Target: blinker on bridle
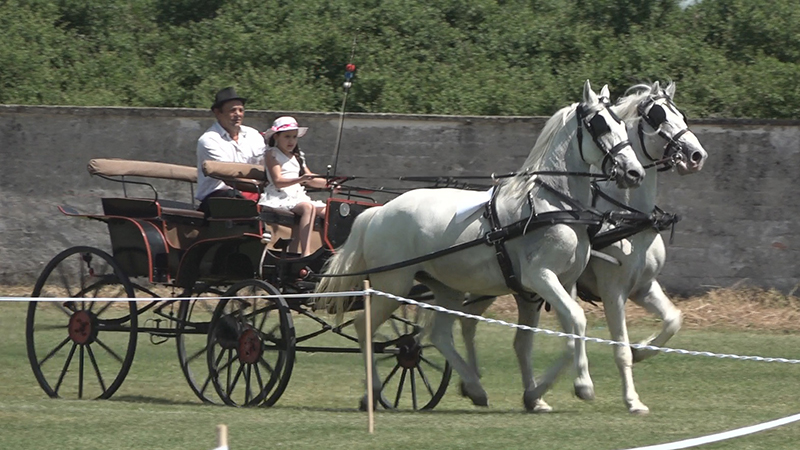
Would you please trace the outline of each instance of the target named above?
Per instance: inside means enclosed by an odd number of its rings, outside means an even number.
[[[591,118],[587,120],[587,114],[582,104],[579,104],[576,111],[578,145],[581,158],[585,162],[586,160],[584,156],[582,145],[582,127],[586,128],[595,144],[605,155],[600,169],[612,180],[616,178],[617,174],[617,162],[614,157],[625,147],[631,145],[627,139],[620,142],[607,150],[600,140],[603,135],[611,132],[610,127],[604,117],[598,113],[593,114]],[[610,101],[605,97],[600,98],[603,106],[617,123],[622,124],[622,120],[608,107]],[[606,172],[606,166],[609,161],[612,163],[611,169]]]
[[[684,120],[688,122],[685,115],[680,112],[674,104],[669,96],[661,94],[649,98],[637,106],[638,113],[642,120],[655,130],[656,133],[666,141],[663,154],[663,159],[668,161],[663,168],[658,170],[667,170],[673,167],[676,161],[681,159],[683,147],[679,140],[685,133],[689,131],[688,126],[680,130],[672,136],[667,135],[660,127],[667,121],[667,116],[666,111],[662,105],[655,103],[661,99],[666,99],[666,106],[676,114],[684,116]],[[650,160],[655,162],[660,160],[653,157],[647,150],[644,140],[644,133],[642,121],[640,121],[638,127],[638,136],[644,153]]]

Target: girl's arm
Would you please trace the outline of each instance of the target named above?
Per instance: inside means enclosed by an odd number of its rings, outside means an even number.
[[[321,177],[314,173],[306,166],[306,174],[303,176],[308,176],[312,177],[309,180],[302,183],[304,186],[316,188],[323,189],[327,187],[327,182],[325,177]]]
[[[283,177],[281,173],[281,168],[279,163],[273,154],[270,151],[266,156],[266,168],[269,172],[274,185],[279,189],[300,183],[307,185],[306,183],[314,180],[312,175],[306,174],[298,178],[291,178]]]

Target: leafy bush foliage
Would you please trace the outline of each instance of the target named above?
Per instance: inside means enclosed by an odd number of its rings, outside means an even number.
[[[800,109],[800,89],[794,78],[800,71],[800,15],[794,1],[703,0],[683,8],[681,0],[436,0],[305,0],[301,2],[233,0],[5,0],[0,7],[0,104],[208,107],[215,91],[231,84],[251,99],[250,108],[280,110],[337,111],[341,108],[345,65],[351,60],[359,67],[347,102],[348,111],[437,114],[506,115],[546,115],[579,98],[583,80],[590,79],[598,87],[607,82],[616,96],[628,87],[641,81],[670,80],[677,82],[680,104],[694,117],[796,118]]]

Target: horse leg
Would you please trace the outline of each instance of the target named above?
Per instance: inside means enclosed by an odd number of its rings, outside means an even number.
[[[575,284],[571,285],[568,290],[563,287],[555,272],[545,269],[540,272],[538,277],[530,277],[527,284],[555,309],[564,331],[579,337],[568,340],[565,351],[557,363],[549,368],[535,387],[525,393],[526,404],[531,403],[537,399],[542,397],[545,392],[551,388],[555,380],[567,364],[569,360],[573,359],[577,375],[574,383],[575,395],[584,400],[594,400],[594,388],[588,368],[588,360],[585,347],[585,342],[581,337],[585,336],[586,324],[585,312],[575,300]]]
[[[457,316],[447,313],[443,313],[436,311],[430,325],[430,339],[432,343],[444,356],[461,378],[462,393],[471,399],[475,406],[488,406],[488,397],[479,380],[478,373],[460,356],[455,347],[453,337],[453,325]],[[426,285],[433,291],[436,300],[436,304],[450,310],[461,310],[464,297],[463,293],[452,289],[437,281],[431,279],[426,281]]]
[[[521,372],[523,388],[526,393],[536,388],[536,381],[533,372],[532,352],[535,333],[533,331],[517,328],[514,340],[514,346]],[[518,294],[515,297],[518,309],[518,324],[530,327],[538,327],[542,303],[532,301],[528,298],[523,297]],[[539,413],[551,412],[553,408],[540,398],[530,399],[523,395],[523,402],[527,410],[532,412]]]
[[[462,335],[467,355],[467,363],[477,375],[480,379],[481,375],[477,355],[477,351],[475,341],[476,331],[478,320],[461,317],[460,320]],[[482,316],[491,305],[495,301],[496,297],[481,298],[474,302],[469,302],[480,298],[467,295],[467,304],[464,308],[464,312],[473,315]],[[460,392],[463,397],[467,396],[463,380],[460,384]]]
[[[681,328],[683,317],[681,312],[669,299],[658,282],[654,279],[647,287],[636,291],[631,296],[631,300],[644,308],[649,312],[662,319],[663,323],[660,333],[638,343],[645,345],[651,345],[661,347]],[[633,362],[635,363],[655,355],[659,351],[646,349],[637,349],[633,348]]]
[[[625,317],[625,294],[615,290],[615,292],[604,292],[602,297],[607,321],[612,340],[619,342],[624,345],[614,345],[614,358],[619,371],[622,382],[623,400],[630,413],[635,414],[645,414],[649,413],[649,408],[641,402],[634,386],[632,369],[633,361]]]

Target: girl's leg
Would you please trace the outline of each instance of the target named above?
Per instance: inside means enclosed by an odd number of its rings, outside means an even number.
[[[312,203],[303,202],[296,205],[292,210],[296,214],[300,216],[299,224],[296,227],[296,238],[299,240],[301,256],[306,256],[310,253],[311,241],[313,229],[313,224],[315,216],[315,208]]]

